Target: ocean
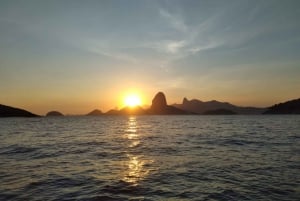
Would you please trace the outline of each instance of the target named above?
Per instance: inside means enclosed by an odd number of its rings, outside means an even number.
[[[0,200],[135,200],[273,200],[300,200],[300,115],[250,115],[206,116],[183,115],[179,116],[110,116],[88,117],[0,118]]]

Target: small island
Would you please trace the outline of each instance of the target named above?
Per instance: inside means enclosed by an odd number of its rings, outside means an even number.
[[[92,111],[87,114],[86,116],[98,116],[103,115],[103,112],[100,110],[96,109]]]
[[[51,117],[51,116],[55,117],[64,116],[61,112],[57,111],[51,111],[47,113],[46,116],[47,117]]]

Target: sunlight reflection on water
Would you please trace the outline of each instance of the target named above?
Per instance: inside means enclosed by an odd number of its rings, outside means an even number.
[[[144,159],[144,155],[140,155],[132,153],[133,149],[137,147],[141,142],[139,133],[138,132],[138,125],[136,117],[132,116],[128,118],[128,128],[126,128],[125,132],[124,137],[129,143],[129,144],[126,151],[128,152],[127,156],[129,160],[125,162],[127,167],[124,172],[124,175],[122,180],[133,185],[138,185],[139,181],[143,179],[148,175],[150,170],[146,169],[145,164],[148,163],[153,163],[153,160],[146,160]]]
[[[150,200],[267,200],[282,201],[299,200],[299,176],[300,116],[293,115],[205,116],[178,116],[139,116],[133,117],[119,116],[45,118],[4,118],[0,120],[0,200]]]

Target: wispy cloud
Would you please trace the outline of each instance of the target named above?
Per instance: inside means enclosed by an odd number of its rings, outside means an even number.
[[[109,57],[113,59],[124,61],[132,63],[138,63],[138,59],[137,59],[134,57],[128,54],[122,53],[123,52],[112,51],[106,50],[94,49],[94,53],[100,54],[104,56]]]
[[[106,39],[92,39],[88,37],[77,37],[79,38],[71,39],[69,37],[69,44],[82,50],[82,51],[107,57],[113,60],[115,60],[127,62],[135,64],[139,62],[140,60],[135,56],[131,54],[124,52],[124,48],[119,47],[110,45],[110,40]]]
[[[176,53],[182,48],[185,46],[186,42],[187,41],[182,40],[180,41],[171,41],[166,44],[166,48],[165,46],[167,52],[175,54]]]
[[[178,38],[177,40],[175,39],[170,40],[169,38],[162,39],[159,41],[153,43],[155,44],[151,46],[155,48],[159,51],[167,53],[172,57],[168,59],[170,61],[184,58],[190,55],[196,54],[202,51],[209,49],[215,48],[223,44],[223,42],[217,39],[216,40],[212,37],[206,35],[205,31],[206,32],[211,28],[212,24],[216,19],[220,15],[214,15],[210,17],[199,22],[199,24],[189,25],[189,26],[185,23],[184,16],[178,9],[172,9],[176,11],[171,12],[163,8],[159,8],[159,13],[161,17],[165,19],[166,23],[176,30],[172,33],[174,38]]]
[[[195,54],[202,51],[215,48],[220,46],[224,43],[216,41],[212,41],[210,42],[205,43],[207,44],[195,46],[188,49],[187,48],[187,52],[192,53],[190,54]]]
[[[189,31],[188,30],[188,29],[185,23],[184,22],[183,18],[175,15],[173,14],[172,14],[166,10],[161,8],[159,11],[160,15],[169,22],[172,27],[178,31],[185,32]]]

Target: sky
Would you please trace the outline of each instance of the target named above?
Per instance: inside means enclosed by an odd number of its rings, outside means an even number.
[[[182,102],[183,97],[205,101],[214,100],[229,102],[236,105],[264,107],[300,97],[300,1],[296,0],[179,0],[164,1],[146,0],[87,0],[83,1],[71,0],[53,0],[49,1],[39,0],[0,0],[0,104],[24,108],[38,114],[44,114],[52,110],[58,110],[65,114],[85,114],[97,108],[103,111],[123,107],[124,97],[130,93],[140,94],[143,105],[150,105],[153,97],[158,91],[163,91],[166,95],[169,104]]]

